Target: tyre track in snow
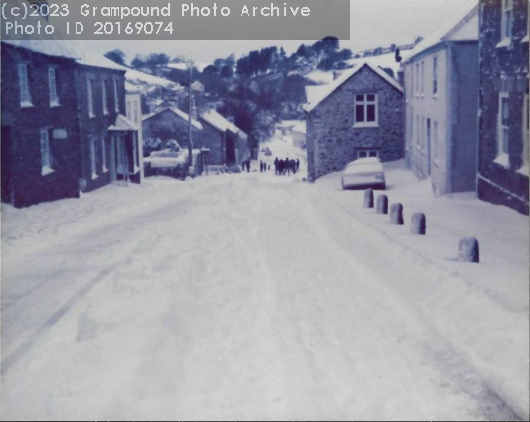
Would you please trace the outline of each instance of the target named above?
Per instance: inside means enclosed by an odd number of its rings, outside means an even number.
[[[105,246],[103,252],[110,257],[108,264],[93,277],[87,280],[77,281],[76,291],[68,297],[64,301],[53,314],[38,318],[46,321],[26,335],[24,341],[17,337],[17,345],[9,344],[4,338],[5,334],[2,335],[2,356],[1,371],[2,375],[7,374],[12,367],[32,350],[59,321],[63,318],[97,285],[105,280],[107,276],[121,267],[129,265],[131,256],[138,243],[147,243],[163,234],[163,231],[149,233],[149,225],[154,226],[158,218],[162,218],[171,211],[178,210],[177,215],[172,218],[185,215],[193,205],[192,197],[195,193],[191,192],[187,196],[178,198],[175,202],[164,204],[161,208],[146,210],[127,219],[120,218],[119,222],[114,221],[107,223],[91,234],[87,243],[87,233],[78,233],[58,245],[54,245],[46,254],[51,256],[63,254],[63,250],[81,249],[81,260],[91,262],[82,253],[89,252],[99,256],[100,247]],[[19,318],[18,311],[25,300],[33,300],[39,293],[39,289],[48,288],[56,281],[50,277],[46,277],[46,267],[39,262],[37,270],[45,280],[27,291],[14,297],[5,297],[1,300],[9,300],[7,307],[3,307],[2,312],[3,327],[12,327],[15,318]],[[131,229],[140,224],[145,224],[144,230],[135,237],[130,237]],[[62,264],[74,269],[80,263],[62,260]],[[207,187],[207,191],[215,189],[215,187]],[[52,274],[56,271],[52,266],[50,270]],[[31,263],[32,257],[26,259]]]
[[[367,228],[361,220],[356,220],[354,214],[335,201],[335,195],[323,190],[319,193],[325,195],[321,202],[313,203],[310,209],[314,218],[320,218],[329,230],[321,230],[321,235],[334,245],[337,253],[363,260],[365,269],[375,275],[380,273],[380,277],[374,276],[373,280],[385,280],[385,286],[395,292],[398,297],[403,297],[403,290],[391,282],[413,278],[424,281],[430,277],[434,282],[442,283],[452,278],[465,285],[466,281],[448,271],[430,258],[422,256],[404,246],[396,245],[395,256],[400,258],[381,257],[381,252],[386,250],[377,246],[375,242],[390,244],[390,238],[374,226]],[[455,382],[460,386],[463,391],[479,403],[484,417],[490,420],[526,420],[520,406],[517,412],[512,406],[514,400],[503,398],[503,391],[499,392],[492,384],[469,360],[455,349],[453,340],[432,320],[433,316],[427,315],[412,301],[404,300],[412,311],[418,314],[418,320],[425,324],[433,334],[423,345],[426,356]],[[357,239],[363,239],[363,246],[359,249],[359,243],[351,241],[344,236],[340,239],[329,234],[342,232],[337,227],[345,220],[349,220],[351,230]],[[335,203],[336,209],[340,209],[345,218],[339,220],[336,214],[328,216],[329,208],[321,205],[327,202]],[[382,258],[392,266],[392,271],[378,266]],[[438,275],[433,276],[425,267],[435,267]],[[410,272],[411,265],[402,265],[411,259],[414,270]],[[388,278],[389,272],[393,277]],[[380,218],[378,214],[373,218]],[[445,275],[440,277],[439,272]]]

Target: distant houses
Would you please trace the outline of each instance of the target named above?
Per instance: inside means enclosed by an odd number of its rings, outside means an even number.
[[[51,42],[2,40],[2,201],[21,207],[64,198],[79,197],[81,192],[88,192],[117,180],[131,180],[139,183],[141,179],[139,155],[141,150],[137,126],[125,117],[125,72],[108,61],[79,64],[80,54],[67,43],[58,40]]]
[[[405,140],[406,164],[421,180],[430,177],[434,193],[440,195],[475,190],[477,153],[478,47],[478,5],[454,22],[450,22],[428,36],[406,55],[403,65],[405,88]]]
[[[360,63],[355,67],[344,72],[333,83],[323,86],[311,86],[306,88],[309,102],[304,108],[306,112],[308,176],[313,180],[332,172],[342,170],[347,163],[361,157],[378,157],[383,161],[397,160],[403,157],[403,89],[399,83],[380,68],[368,63]]]
[[[529,214],[529,10],[529,3],[525,0],[482,0],[480,9],[479,48],[478,144],[478,197],[482,200],[508,206],[524,214]]]

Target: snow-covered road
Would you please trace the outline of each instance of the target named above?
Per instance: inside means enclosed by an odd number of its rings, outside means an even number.
[[[528,337],[514,335],[526,327],[525,313],[510,312],[435,261],[406,249],[362,221],[360,208],[349,209],[351,192],[340,192],[290,179],[252,173],[206,177],[185,183],[162,179],[134,188],[135,202],[127,202],[128,188],[107,187],[107,201],[95,206],[92,214],[75,216],[76,208],[66,208],[53,229],[44,227],[27,240],[19,233],[7,233],[3,239],[2,284],[2,419],[422,419],[511,419],[525,411],[528,377],[518,372],[528,368]],[[123,199],[124,209],[105,209],[105,205]],[[503,347],[483,350],[497,340]],[[485,336],[485,325],[493,331]]]

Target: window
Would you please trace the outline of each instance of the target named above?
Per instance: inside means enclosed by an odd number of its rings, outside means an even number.
[[[41,174],[46,175],[53,172],[52,165],[52,156],[50,147],[49,136],[49,129],[41,129],[40,132],[40,138],[41,160]]]
[[[425,70],[424,62],[422,60],[421,65],[421,94],[423,95],[425,91],[425,74],[424,70]]]
[[[416,65],[416,81],[415,90],[416,94],[418,94],[420,90],[419,82],[420,80],[420,65],[418,62]]]
[[[29,89],[28,74],[28,68],[27,64],[19,64],[18,67],[19,83],[20,95],[20,99],[21,107],[25,107],[32,106],[31,97]]]
[[[89,137],[90,158],[90,166],[92,180],[93,179],[97,177],[96,168],[96,163],[95,146],[96,140],[94,136]]]
[[[433,95],[436,95],[438,91],[438,59],[439,58],[435,57],[433,59]]]
[[[103,110],[103,114],[106,115],[108,114],[108,102],[106,86],[106,81],[102,79],[101,81],[102,85],[102,96]]]
[[[497,136],[498,148],[498,157],[496,161],[500,164],[507,167],[509,165],[508,156],[509,134],[509,127],[508,123],[509,117],[509,94],[506,92],[499,92],[498,117],[498,132]]]
[[[359,127],[363,127],[377,126],[377,94],[356,94],[354,103],[355,113],[355,122],[354,126]]]
[[[100,143],[102,158],[102,171],[105,172],[107,171],[107,167],[106,148],[106,137],[102,135],[100,138]]]
[[[360,158],[375,157],[379,157],[379,151],[377,150],[359,150],[357,154],[358,159]]]
[[[127,119],[132,120],[131,112],[132,114],[131,102],[129,101],[127,101],[126,108]]]
[[[425,121],[425,117],[422,117],[421,122],[421,148],[424,153],[425,151],[425,142],[426,144],[425,131],[426,125]]]
[[[115,78],[113,81],[114,103],[116,112],[119,113],[120,108],[119,107],[118,88],[118,82]]]
[[[88,107],[89,117],[94,117],[94,113],[93,94],[93,80],[89,79],[87,79],[87,93]]]
[[[522,167],[526,168],[527,172],[525,173],[528,174],[529,156],[530,151],[529,150],[530,136],[529,119],[530,103],[528,94],[524,94],[523,115],[523,135],[522,162]]]
[[[59,100],[57,91],[57,87],[56,68],[51,66],[48,69],[49,88],[50,100],[50,106],[58,106],[59,104]]]
[[[502,26],[501,31],[501,39],[511,39],[512,32],[513,14],[513,0],[502,0],[502,17],[501,22]]]

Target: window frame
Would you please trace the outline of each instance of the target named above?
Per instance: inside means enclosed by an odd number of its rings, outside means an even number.
[[[421,67],[420,65],[421,73],[421,96],[423,97],[425,93],[425,62],[423,61],[421,61]]]
[[[87,94],[88,108],[88,112],[89,118],[94,118],[95,116],[94,97],[94,93],[93,89],[94,79],[88,76],[87,81]]]
[[[357,150],[357,159],[366,158],[379,158],[380,152],[380,150],[372,149],[359,149],[361,150]],[[370,155],[371,153],[375,153],[375,157]],[[361,154],[367,154],[363,157],[361,157]]]
[[[33,107],[30,87],[29,80],[29,63],[19,63],[17,67],[18,78],[20,102],[20,108]]]
[[[509,144],[510,140],[509,131],[510,128],[509,125],[504,126],[502,123],[503,100],[505,100],[508,108],[508,119],[510,113],[509,104],[509,100],[510,96],[508,91],[500,91],[498,97],[497,124],[497,156],[494,162],[501,165],[506,168],[509,167]],[[503,137],[504,131],[508,131],[508,136],[506,148],[507,150],[505,153],[504,148],[504,141]]]
[[[39,131],[40,148],[41,160],[41,175],[45,176],[54,172],[53,165],[53,157],[51,148],[50,137],[50,128],[48,127],[46,128],[41,128]],[[43,135],[45,135],[45,139],[43,139]]]
[[[105,134],[100,135],[100,142],[102,161],[102,172],[104,173],[108,171],[107,154],[107,142],[106,138],[107,138]]]
[[[60,106],[57,84],[57,66],[51,65],[48,68],[48,81],[49,89],[50,103],[50,107],[55,107]],[[52,77],[53,74],[53,79]]]
[[[377,127],[379,126],[378,119],[378,97],[377,93],[371,92],[367,92],[363,93],[354,93],[354,123],[353,128],[362,128]],[[357,121],[357,106],[360,105],[363,107],[363,121]],[[374,105],[374,121],[368,121],[368,107]],[[368,100],[368,95],[374,95],[374,100]],[[358,100],[357,96],[363,96],[363,100]]]
[[[92,135],[88,137],[89,141],[89,148],[90,168],[91,178],[93,181],[96,177],[97,179],[96,157],[96,142],[97,136]]]
[[[116,113],[118,113],[120,112],[120,108],[118,90],[118,80],[115,76],[112,80],[113,82],[113,88],[114,104],[114,108]]]
[[[433,59],[433,84],[432,95],[436,97],[438,93],[438,56],[434,56]]]
[[[525,93],[523,97],[523,105],[522,136],[523,145],[522,146],[521,169],[526,170],[524,173],[528,175],[529,166],[530,158],[529,156],[530,152],[530,133],[529,124],[530,98],[528,93]]]
[[[103,115],[107,115],[109,114],[108,103],[108,97],[107,93],[106,80],[103,78],[101,78],[102,101],[102,105]]]
[[[500,42],[496,46],[496,48],[501,48],[505,47],[510,48],[512,44],[513,30],[514,15],[514,11],[513,0],[501,0],[501,21]],[[507,19],[508,13],[510,17],[509,26]]]

